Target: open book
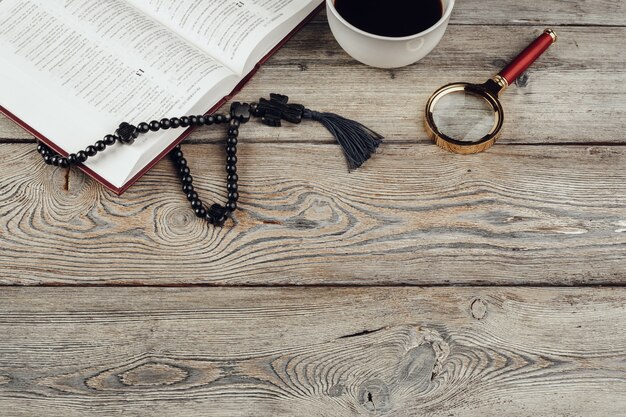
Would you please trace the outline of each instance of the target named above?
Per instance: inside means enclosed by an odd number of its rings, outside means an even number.
[[[322,0],[0,0],[0,110],[56,150],[66,154],[81,150],[114,131],[123,120],[133,124],[169,117],[203,113],[220,105],[282,41],[318,9]],[[106,186],[120,193],[152,165],[182,138],[180,131],[169,130],[140,136],[132,146],[116,145],[86,162],[83,168]]]

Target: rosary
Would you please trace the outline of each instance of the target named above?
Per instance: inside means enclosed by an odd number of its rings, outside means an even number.
[[[303,105],[288,103],[289,97],[278,94],[271,94],[269,100],[261,98],[258,103],[232,103],[229,113],[168,118],[140,123],[136,126],[125,122],[121,123],[116,131],[82,150],[64,157],[54,152],[45,144],[39,143],[37,148],[46,164],[65,168],[82,163],[115,144],[131,145],[139,135],[169,129],[207,126],[215,124],[229,124],[226,143],[227,203],[222,206],[216,202],[207,208],[195,190],[187,161],[184,157],[180,144],[176,146],[168,153],[178,172],[182,183],[182,189],[197,217],[204,219],[210,224],[221,227],[227,219],[237,208],[238,199],[237,148],[239,128],[253,117],[259,117],[266,126],[280,127],[282,119],[291,123],[299,123],[304,119],[318,121],[328,129],[342,147],[349,169],[353,170],[360,167],[376,150],[382,141],[383,137],[366,126],[333,113],[322,113],[305,108]]]

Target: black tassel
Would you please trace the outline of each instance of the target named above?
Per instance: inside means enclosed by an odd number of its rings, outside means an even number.
[[[358,122],[348,119],[336,114],[326,112],[322,113],[305,108],[302,118],[318,121],[324,125],[327,129],[336,139],[343,149],[348,165],[350,171],[358,168],[370,158],[382,142],[383,136]]]
[[[279,94],[270,94],[270,100],[261,98],[254,112],[254,116],[260,116],[264,124],[271,126],[281,126],[281,119],[294,123],[300,123],[302,119],[314,120],[322,123],[335,138],[342,148],[348,164],[349,170],[357,169],[368,160],[382,142],[383,136],[358,122],[343,117],[337,114],[310,110],[299,104],[288,104],[289,97]]]

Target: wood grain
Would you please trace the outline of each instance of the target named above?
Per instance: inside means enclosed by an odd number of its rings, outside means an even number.
[[[429,96],[442,85],[456,81],[482,82],[497,72],[543,30],[546,26],[476,26],[452,25],[439,46],[423,60],[412,66],[395,70],[374,69],[356,63],[336,45],[325,22],[319,20],[308,25],[262,67],[258,73],[237,97],[242,100],[255,100],[272,92],[281,92],[314,109],[334,111],[363,122],[393,141],[428,143],[428,138],[423,128],[422,110]],[[623,40],[626,36],[626,27],[557,27],[559,41],[526,72],[502,97],[506,112],[505,125],[500,143],[536,143],[625,143],[626,119],[626,56],[623,52]],[[273,129],[247,126],[241,136],[252,142],[328,142],[332,137],[315,123]],[[31,136],[0,115],[0,138],[13,141],[32,140]],[[212,142],[222,139],[221,132],[206,127],[191,136],[191,141]],[[558,2],[570,5],[585,2]]]
[[[214,229],[193,216],[169,161],[162,162],[120,198],[79,173],[44,166],[32,144],[7,144],[0,148],[0,217],[0,282],[4,284],[61,284],[112,283],[161,284],[204,283],[216,285],[335,284],[530,284],[554,285],[626,283],[626,211],[626,151],[623,147],[537,146],[495,146],[486,153],[468,157],[450,154],[432,145],[386,144],[363,169],[349,174],[337,145],[289,144],[244,144],[239,147],[241,209],[224,229]],[[186,145],[185,149],[200,194],[207,203],[224,197],[223,145]]]
[[[456,0],[451,21],[454,24],[485,25],[507,25],[511,24],[522,25],[534,24],[543,25],[563,25],[626,26],[626,4],[619,0],[578,0],[572,1],[550,0],[538,2],[532,1],[521,2],[513,0],[488,1],[480,0]]]
[[[369,288],[246,289],[168,288],[4,288],[0,293],[0,388],[0,409],[12,416],[144,415],[211,416],[452,416],[617,416],[626,414],[626,289],[504,288]]]

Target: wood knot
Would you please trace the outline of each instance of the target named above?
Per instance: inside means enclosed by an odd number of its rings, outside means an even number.
[[[493,67],[498,69],[498,71],[505,67],[508,63],[507,61],[501,58],[499,58],[492,61],[492,63]]]
[[[176,208],[170,212],[167,221],[175,228],[179,229],[188,227],[193,224],[196,219],[191,210],[188,210],[186,206],[184,210]]]
[[[390,395],[388,386],[380,379],[373,379],[366,382],[360,387],[358,396],[359,402],[363,407],[369,411],[374,411],[381,412],[388,411],[391,407]]]
[[[185,380],[188,376],[188,372],[181,368],[161,363],[146,363],[126,371],[118,376],[120,380],[125,386],[135,386],[142,387],[149,386],[172,385]]]
[[[0,375],[0,385],[2,385],[7,384],[11,382],[11,378],[5,375]]]
[[[482,320],[486,315],[487,311],[487,307],[486,303],[482,300],[478,298],[474,300],[473,300],[470,307],[472,316],[478,320]]]
[[[529,78],[529,76],[527,72],[523,72],[515,81],[516,86],[522,88],[527,86]]]

